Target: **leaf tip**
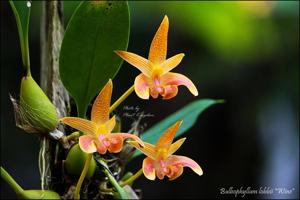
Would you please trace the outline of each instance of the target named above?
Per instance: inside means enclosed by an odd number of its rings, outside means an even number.
[[[226,100],[224,99],[217,99],[216,102],[218,104],[226,103]]]

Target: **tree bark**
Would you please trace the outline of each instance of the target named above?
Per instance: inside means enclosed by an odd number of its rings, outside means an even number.
[[[62,1],[42,1],[41,35],[41,75],[40,73],[41,86],[55,106],[59,117],[66,116],[69,109],[69,97],[67,92],[61,82],[59,74],[59,54],[64,32],[63,19],[63,5]],[[62,170],[55,169],[59,160],[61,152],[63,151],[57,140],[52,139],[48,137],[42,137],[41,142],[39,160],[41,179],[41,189],[52,189],[56,190],[58,183],[61,183],[62,175],[60,174]],[[63,128],[60,124],[57,129],[64,133]]]

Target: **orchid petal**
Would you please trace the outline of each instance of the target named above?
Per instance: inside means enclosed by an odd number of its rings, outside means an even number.
[[[116,124],[116,119],[114,115],[113,117],[106,122],[105,125],[107,129],[108,133],[112,133],[111,132],[114,128]]]
[[[140,146],[138,142],[134,141],[128,141],[127,143],[131,144],[133,146],[147,156],[153,159],[157,158],[156,157],[155,146],[149,143],[143,142],[145,146],[143,147]]]
[[[140,144],[143,148],[145,146],[144,142],[137,136],[132,134],[126,133],[113,133],[110,135],[118,135],[122,136],[122,137],[124,140],[129,138],[135,141]]]
[[[185,76],[181,74],[177,73],[168,72],[160,77],[161,83],[164,85],[173,85],[178,86],[182,85],[186,86],[189,90],[194,96],[198,96],[198,91],[197,89],[191,80]]]
[[[172,169],[172,174],[168,176],[170,181],[177,179],[183,172],[183,167],[181,166],[178,166],[170,168]]]
[[[97,124],[98,125],[103,124],[109,120],[109,111],[111,100],[112,91],[113,85],[111,80],[111,78],[103,88],[99,94],[94,102],[91,113],[91,120]]]
[[[161,180],[164,178],[165,174],[162,170],[162,168],[158,168],[160,169],[156,169],[156,176]]]
[[[147,82],[147,77],[142,73],[136,77],[135,80],[134,85],[135,91],[138,96],[143,99],[149,99],[149,86]]]
[[[161,90],[161,88],[153,87],[151,88],[150,89],[150,94],[154,99],[158,98],[159,94],[159,90]]]
[[[163,62],[166,59],[167,49],[168,32],[169,26],[169,21],[167,16],[165,16],[158,29],[152,41],[149,52],[149,56],[148,58],[151,62],[155,64],[159,64]]]
[[[122,51],[115,51],[115,53],[130,64],[137,68],[138,69],[145,75],[149,77],[151,76],[151,62],[148,60],[136,54],[130,52]]]
[[[143,162],[143,172],[146,178],[150,180],[155,180],[156,176],[155,177],[155,172],[154,161],[150,158],[148,157],[144,159]]]
[[[184,156],[172,155],[168,157],[167,161],[169,165],[171,165],[187,167],[191,168],[194,172],[201,176],[203,173],[203,172],[200,166],[193,160],[189,158]]]
[[[92,137],[89,135],[84,135],[79,137],[79,145],[82,151],[84,151],[86,153],[93,153],[97,151],[97,149]]]
[[[110,134],[108,137],[109,146],[107,147],[109,152],[114,153],[118,153],[122,150],[123,146],[123,137],[121,135],[117,134]]]
[[[164,93],[162,95],[163,99],[166,100],[170,99],[176,96],[178,92],[178,87],[173,85],[168,85],[164,87]]]
[[[171,145],[174,138],[176,134],[176,132],[182,123],[182,120],[178,121],[166,130],[163,134],[159,139],[157,143],[156,144],[156,148],[155,146],[156,151],[160,150],[161,149],[169,149],[170,145]]]
[[[86,134],[95,134],[97,130],[97,126],[94,122],[80,118],[74,117],[65,117],[61,119],[60,120],[60,121]]]
[[[175,67],[179,65],[179,64],[182,60],[185,55],[184,53],[179,53],[181,54],[178,54],[170,58],[169,58],[162,63],[161,65],[164,71],[163,75],[164,74],[170,71],[175,68]]]
[[[182,138],[178,140],[174,143],[172,144],[171,144],[170,148],[168,150],[168,155],[172,155],[174,153],[179,149],[186,139],[187,138]]]

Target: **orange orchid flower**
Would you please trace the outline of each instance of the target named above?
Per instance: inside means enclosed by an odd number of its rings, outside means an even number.
[[[125,133],[111,133],[116,124],[115,115],[109,120],[109,110],[111,101],[112,89],[113,85],[110,79],[101,91],[94,102],[91,113],[91,121],[85,119],[74,117],[64,117],[60,121],[78,130],[83,132],[85,135],[79,137],[79,145],[82,150],[87,153],[93,153],[97,151],[101,154],[106,154],[107,150],[112,153],[117,153],[121,151],[123,147],[123,143],[124,139],[130,138],[136,141],[143,146],[143,142],[136,136],[131,134]]]
[[[149,99],[150,94],[153,98],[157,98],[160,94],[164,99],[170,99],[176,96],[178,92],[178,86],[183,85],[187,87],[194,96],[198,95],[197,89],[191,80],[182,74],[169,72],[174,68],[180,63],[184,56],[183,53],[178,54],[166,60],[167,50],[167,41],[169,25],[169,21],[167,16],[165,16],[152,41],[150,48],[148,59],[146,59],[136,54],[130,52],[122,51],[115,51],[116,54],[135,67],[141,71],[142,73],[136,77],[134,84],[135,91],[138,96],[143,99]]]
[[[176,132],[183,121],[179,121],[166,130],[164,134],[159,139],[155,146],[151,144],[144,142],[145,147],[141,147],[137,142],[133,141],[128,142],[147,156],[143,161],[143,172],[146,177],[151,180],[155,180],[156,175],[159,179],[163,179],[165,175],[171,180],[178,178],[183,172],[183,167],[190,167],[193,171],[199,175],[203,174],[201,167],[193,160],[185,156],[173,155],[171,154],[175,153],[184,142],[186,138],[179,139],[179,140],[172,144],[172,142],[175,136]]]

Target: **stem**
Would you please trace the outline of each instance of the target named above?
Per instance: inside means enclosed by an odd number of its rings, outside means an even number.
[[[69,142],[69,140],[77,139],[80,135],[79,131],[75,131],[77,132],[74,132],[71,134],[67,136],[66,137],[66,138]]]
[[[77,183],[74,196],[74,199],[79,199],[79,195],[82,184],[88,171],[92,157],[92,154],[88,154],[85,163],[83,170]]]
[[[134,90],[134,85],[130,87],[117,101],[111,106],[109,111],[110,113],[114,110],[128,97]]]
[[[133,182],[143,174],[143,172],[142,168],[132,176],[120,184],[121,187],[125,187],[123,186],[128,185],[132,183]]]
[[[17,195],[21,194],[23,191],[23,190],[19,184],[15,181],[5,169],[1,166],[1,176],[4,181],[8,184],[9,184],[12,189],[14,190]]]
[[[119,194],[122,200],[123,199],[128,199],[127,195],[123,188],[119,185],[117,181],[111,174],[108,170],[109,169],[104,168],[104,172],[108,178],[111,184],[112,184]]]
[[[25,54],[24,57],[24,61],[25,59],[24,63],[26,70],[26,74],[27,76],[31,76],[30,63],[29,49],[28,38],[28,31],[25,37],[24,52],[23,54]]]

